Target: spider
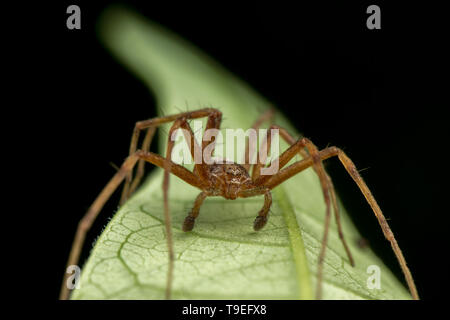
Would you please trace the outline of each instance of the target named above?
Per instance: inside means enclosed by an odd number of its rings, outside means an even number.
[[[188,121],[194,119],[207,118],[205,132],[209,129],[221,129],[222,112],[212,107],[136,122],[133,132],[128,156],[118,171],[99,194],[79,223],[72,246],[67,265],[76,265],[87,233],[103,206],[120,184],[125,181],[120,202],[122,206],[139,184],[143,176],[145,163],[149,162],[164,169],[163,190],[165,227],[168,249],[168,269],[166,291],[166,298],[170,298],[174,259],[168,196],[169,174],[173,174],[201,191],[196,198],[192,209],[184,220],[182,230],[186,232],[191,231],[199,214],[201,206],[207,196],[221,196],[227,199],[243,198],[264,195],[264,204],[254,221],[253,227],[255,231],[261,230],[268,221],[268,215],[272,202],[271,190],[293,176],[312,166],[319,179],[326,206],[324,231],[318,260],[316,298],[321,299],[321,286],[323,275],[323,266],[332,208],[338,228],[338,233],[351,265],[354,266],[354,261],[344,237],[342,230],[337,202],[332,182],[325,170],[322,161],[336,156],[357,185],[371,207],[387,240],[389,241],[402,269],[411,294],[414,299],[419,299],[413,278],[395,238],[378,204],[350,158],[340,149],[333,146],[320,150],[308,139],[303,137],[297,140],[282,127],[272,124],[262,145],[269,150],[271,143],[270,129],[278,129],[279,135],[291,146],[273,161],[278,161],[280,171],[273,174],[260,175],[260,171],[265,165],[265,160],[256,161],[250,173],[251,164],[249,160],[253,153],[247,141],[245,147],[245,160],[242,165],[228,161],[203,162],[195,164],[192,172],[180,165],[173,162],[171,156],[174,145],[172,134],[178,129],[182,129],[189,146],[192,158],[194,158],[196,150],[204,150],[208,143],[204,138],[199,146]],[[165,158],[149,151],[151,142],[158,126],[172,121]],[[256,130],[264,123],[273,119],[274,111],[270,109],[260,116],[251,128]],[[68,299],[70,292],[67,285],[68,273],[65,274],[59,299]],[[141,130],[146,130],[141,150],[136,150]],[[299,153],[303,158],[286,167],[287,163]],[[137,169],[134,179],[131,174],[137,163]]]

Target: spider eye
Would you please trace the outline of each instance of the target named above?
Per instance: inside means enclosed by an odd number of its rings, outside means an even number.
[[[230,166],[231,167],[227,167],[226,169],[226,173],[231,175],[236,176],[238,174],[238,170],[237,170],[234,168]]]

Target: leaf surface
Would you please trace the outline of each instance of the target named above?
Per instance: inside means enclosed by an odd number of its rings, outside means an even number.
[[[172,297],[176,299],[313,299],[317,268],[317,260],[323,234],[325,206],[318,179],[312,169],[308,169],[273,190],[273,203],[268,224],[259,232],[252,231],[253,221],[263,203],[263,196],[232,201],[217,197],[207,198],[201,209],[194,230],[187,233],[181,231],[181,226],[199,191],[171,175],[169,198],[174,238],[175,264]],[[117,7],[106,10],[99,23],[100,36],[105,45],[120,61],[149,86],[156,96],[158,105],[165,115],[206,107],[216,107],[224,113],[222,128],[249,128],[258,116],[269,107],[269,103],[241,81],[182,39],[130,11]],[[167,252],[163,221],[162,170],[156,168],[136,193],[114,216],[98,239],[82,271],[81,288],[72,293],[72,299],[164,299],[167,268]],[[360,236],[340,203],[344,233],[355,259],[356,267],[351,267],[338,236],[335,222],[331,223],[329,239],[324,268],[323,299],[410,299],[409,293],[369,248],[360,249],[356,244]],[[373,264],[380,268],[381,289],[367,288],[367,268]],[[294,129],[284,117],[277,113],[275,122],[295,134]],[[167,136],[160,134],[163,155]],[[288,146],[280,140],[280,150]],[[372,214],[369,208],[360,214]],[[129,108],[143,107],[130,104]]]

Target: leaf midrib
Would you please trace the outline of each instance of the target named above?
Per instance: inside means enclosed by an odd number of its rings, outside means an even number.
[[[301,231],[298,224],[294,211],[282,186],[280,186],[272,191],[276,194],[279,205],[282,210],[282,214],[286,224],[289,236],[289,240],[295,266],[297,285],[299,292],[299,300],[313,300],[313,292],[311,282],[311,278],[307,261],[306,253]]]

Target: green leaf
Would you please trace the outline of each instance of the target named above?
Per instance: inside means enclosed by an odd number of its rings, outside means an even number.
[[[265,228],[258,232],[252,231],[253,221],[263,203],[263,197],[240,199],[232,201],[217,197],[207,198],[201,209],[194,230],[187,233],[181,231],[181,225],[199,191],[172,175],[170,185],[170,205],[174,236],[175,264],[172,297],[176,299],[313,299],[316,279],[317,261],[324,225],[325,206],[318,179],[313,170],[308,169],[274,189],[270,219]],[[107,48],[127,67],[147,84],[156,95],[158,104],[165,115],[210,106],[220,109],[224,115],[223,128],[248,128],[270,104],[240,80],[183,40],[132,12],[116,7],[106,11],[100,22],[100,36]],[[167,267],[167,252],[163,223],[162,170],[154,168],[147,181],[114,216],[97,241],[82,271],[81,288],[73,292],[72,299],[164,299]],[[360,236],[340,203],[343,229],[356,263],[356,267],[351,267],[338,237],[335,222],[331,226],[324,268],[323,299],[410,299],[409,293],[369,248],[361,249],[356,244]],[[381,289],[368,289],[366,284],[369,276],[367,269],[372,264],[381,269]],[[277,111],[276,122],[295,134],[295,130]],[[288,146],[280,141],[280,149],[284,150]],[[369,208],[360,214],[372,214]],[[160,139],[167,140],[166,136],[161,134]]]

